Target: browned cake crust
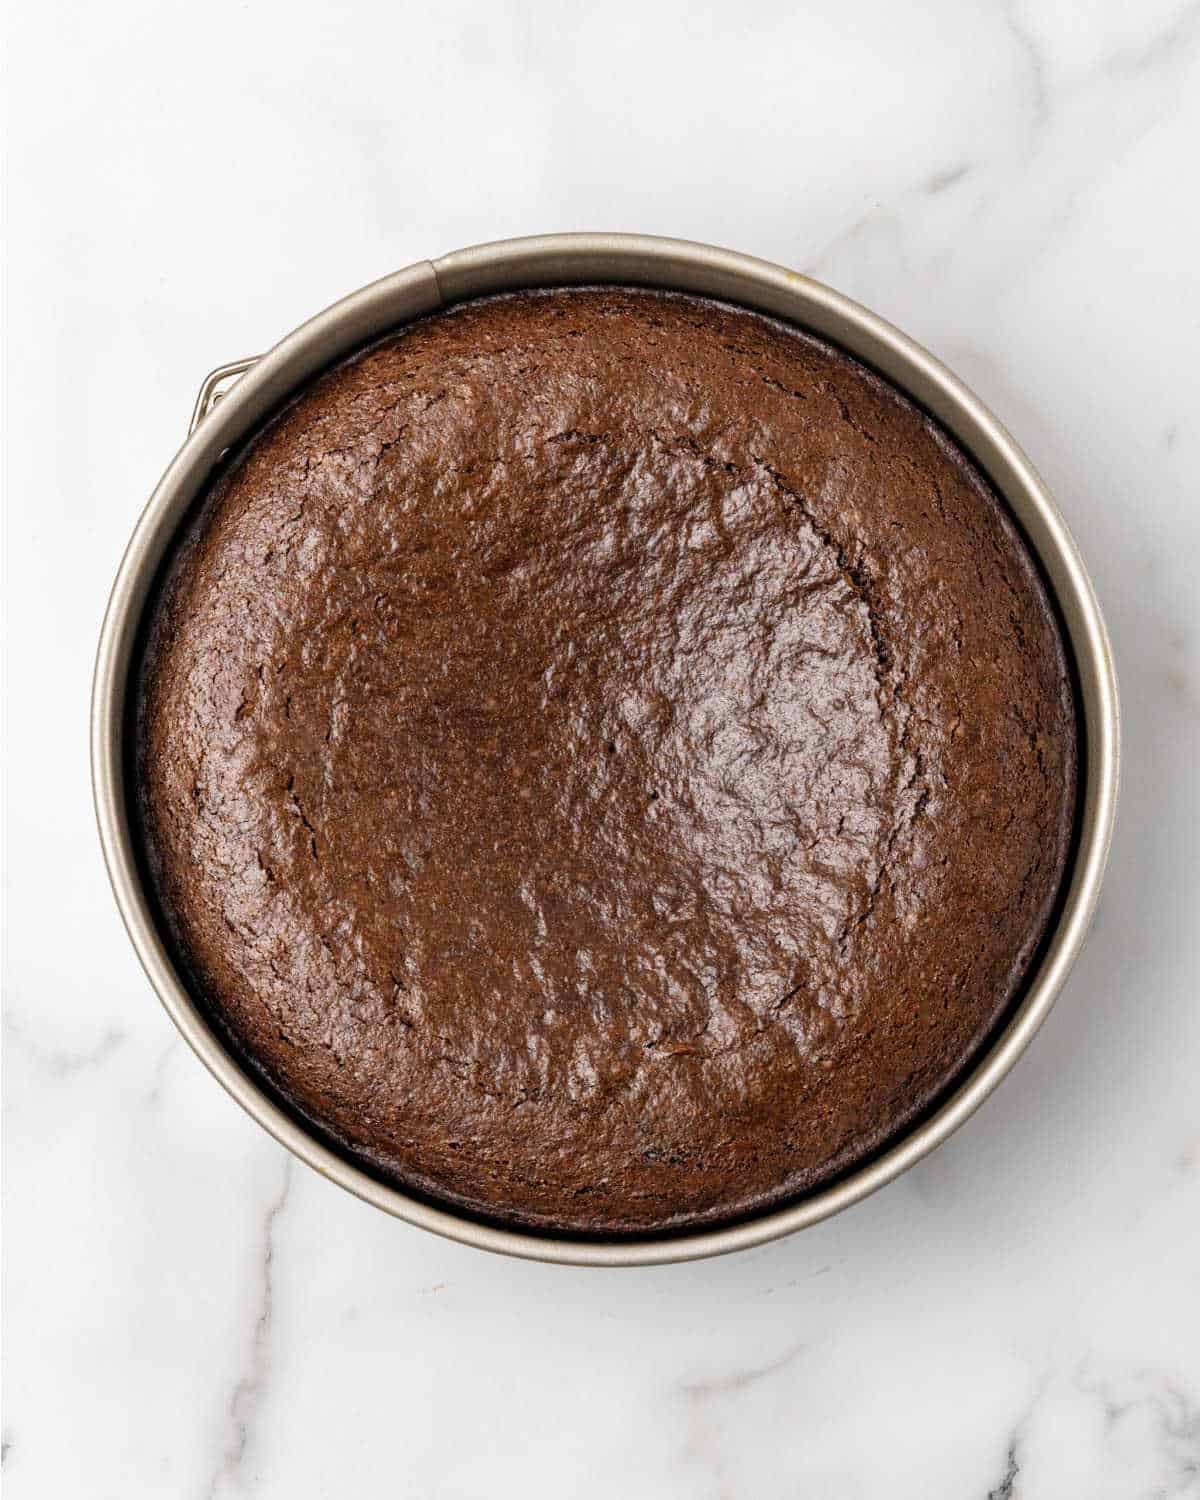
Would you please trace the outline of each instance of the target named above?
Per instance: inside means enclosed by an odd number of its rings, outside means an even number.
[[[1014,995],[1046,925],[1067,862],[1076,775],[1075,715],[1063,645],[1037,573],[1002,506],[955,447],[906,399],[837,350],[764,318],[697,298],[604,288],[490,298],[416,323],[331,371],[261,434],[208,497],[155,605],[141,682],[139,801],[149,859],[167,924],[197,986],[247,1056],[303,1115],[390,1180],[510,1224],[616,1234],[706,1224],[776,1203],[847,1169],[912,1120],[960,1071]]]

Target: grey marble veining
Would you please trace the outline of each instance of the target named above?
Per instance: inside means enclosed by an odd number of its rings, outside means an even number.
[[[998,0],[576,7],[521,0],[415,8],[217,1],[201,13],[125,0],[81,9],[53,0],[10,17],[7,458],[9,786],[4,1030],[5,1398],[0,1446],[7,1497],[143,1497],[538,1496],[860,1500],[1200,1500],[1200,798],[1200,596],[1200,379],[1200,4]],[[608,227],[711,239],[809,270],[901,325],[961,373],[1014,431],[1057,494],[1096,581],[1114,639],[1125,713],[1124,789],[1110,875],[1091,942],[1034,1048],[977,1117],[917,1169],[862,1206],[790,1240],[718,1262],[600,1274],[506,1262],[441,1242],[384,1218],[290,1161],[230,1103],[170,1030],[131,954],[105,885],[89,807],[85,726],[92,654],[108,584],[137,512],[183,433],[198,382],[210,367],[270,342],[325,302],[398,265],[478,240],[540,230]]]
[[[279,1191],[267,1206],[262,1229],[260,1250],[261,1284],[255,1309],[247,1364],[235,1381],[229,1401],[230,1435],[225,1450],[206,1491],[213,1498],[240,1480],[252,1451],[255,1420],[271,1374],[271,1340],[274,1309],[274,1268],[278,1223],[287,1205],[295,1162],[289,1157],[284,1157]]]

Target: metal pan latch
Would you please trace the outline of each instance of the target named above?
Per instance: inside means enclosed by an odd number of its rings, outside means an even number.
[[[217,403],[229,390],[238,378],[258,362],[259,355],[231,362],[218,367],[208,374],[202,384],[194,408],[188,432],[189,437]]]

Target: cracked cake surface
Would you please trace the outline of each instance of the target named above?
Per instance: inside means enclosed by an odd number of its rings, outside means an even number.
[[[154,598],[141,665],[136,798],[148,870],[180,966],[232,1045],[302,1117],[375,1172],[423,1195],[514,1226],[617,1235],[717,1223],[780,1202],[844,1171],[901,1131],[959,1076],[1015,996],[1048,922],[1067,862],[1076,782],[1075,708],[1061,636],[1035,567],[1000,501],[949,438],[890,386],[832,346],[754,313],[690,296],[602,287],[489,297],[411,324],[319,378],[235,456],[197,509]]]

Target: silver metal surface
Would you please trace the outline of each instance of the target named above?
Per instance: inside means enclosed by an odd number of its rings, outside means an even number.
[[[164,1006],[198,1056],[235,1099],[285,1146],[326,1177],[391,1214],[466,1244],[538,1260],[598,1266],[635,1265],[691,1259],[754,1246],[822,1220],[880,1188],[948,1137],[976,1109],[1015,1063],[1045,1018],[1083,942],[1095,909],[1112,831],[1117,796],[1119,719],[1113,659],[1093,588],[1062,517],[1028,460],[1001,424],[943,365],[892,326],[838,293],[795,272],[736,253],[686,242],[629,235],[581,234],[538,237],[479,246],[410,267],[358,291],[303,325],[257,361],[240,361],[212,373],[202,389],[191,433],[148,502],[121,562],[101,633],[93,688],[91,740],[93,786],[101,840],[117,903],[135,949]],[[240,441],[325,366],[409,319],[458,300],[500,290],[588,282],[628,283],[704,293],[764,311],[825,336],[881,371],[939,419],[973,457],[1011,507],[1040,558],[1062,613],[1077,666],[1084,726],[1084,787],[1078,843],[1060,916],[1023,999],[992,1046],[938,1110],[879,1156],[833,1185],[741,1224],[668,1238],[569,1240],[496,1228],[414,1199],[380,1182],[316,1139],[275,1105],[225,1050],[196,1008],[159,938],[138,872],[125,803],[126,704],[133,643],[149,589],[174,532],[223,451]]]
[[[188,431],[190,436],[216,403],[226,394],[234,381],[258,362],[258,355],[222,365],[210,372],[203,382],[194,407]]]

